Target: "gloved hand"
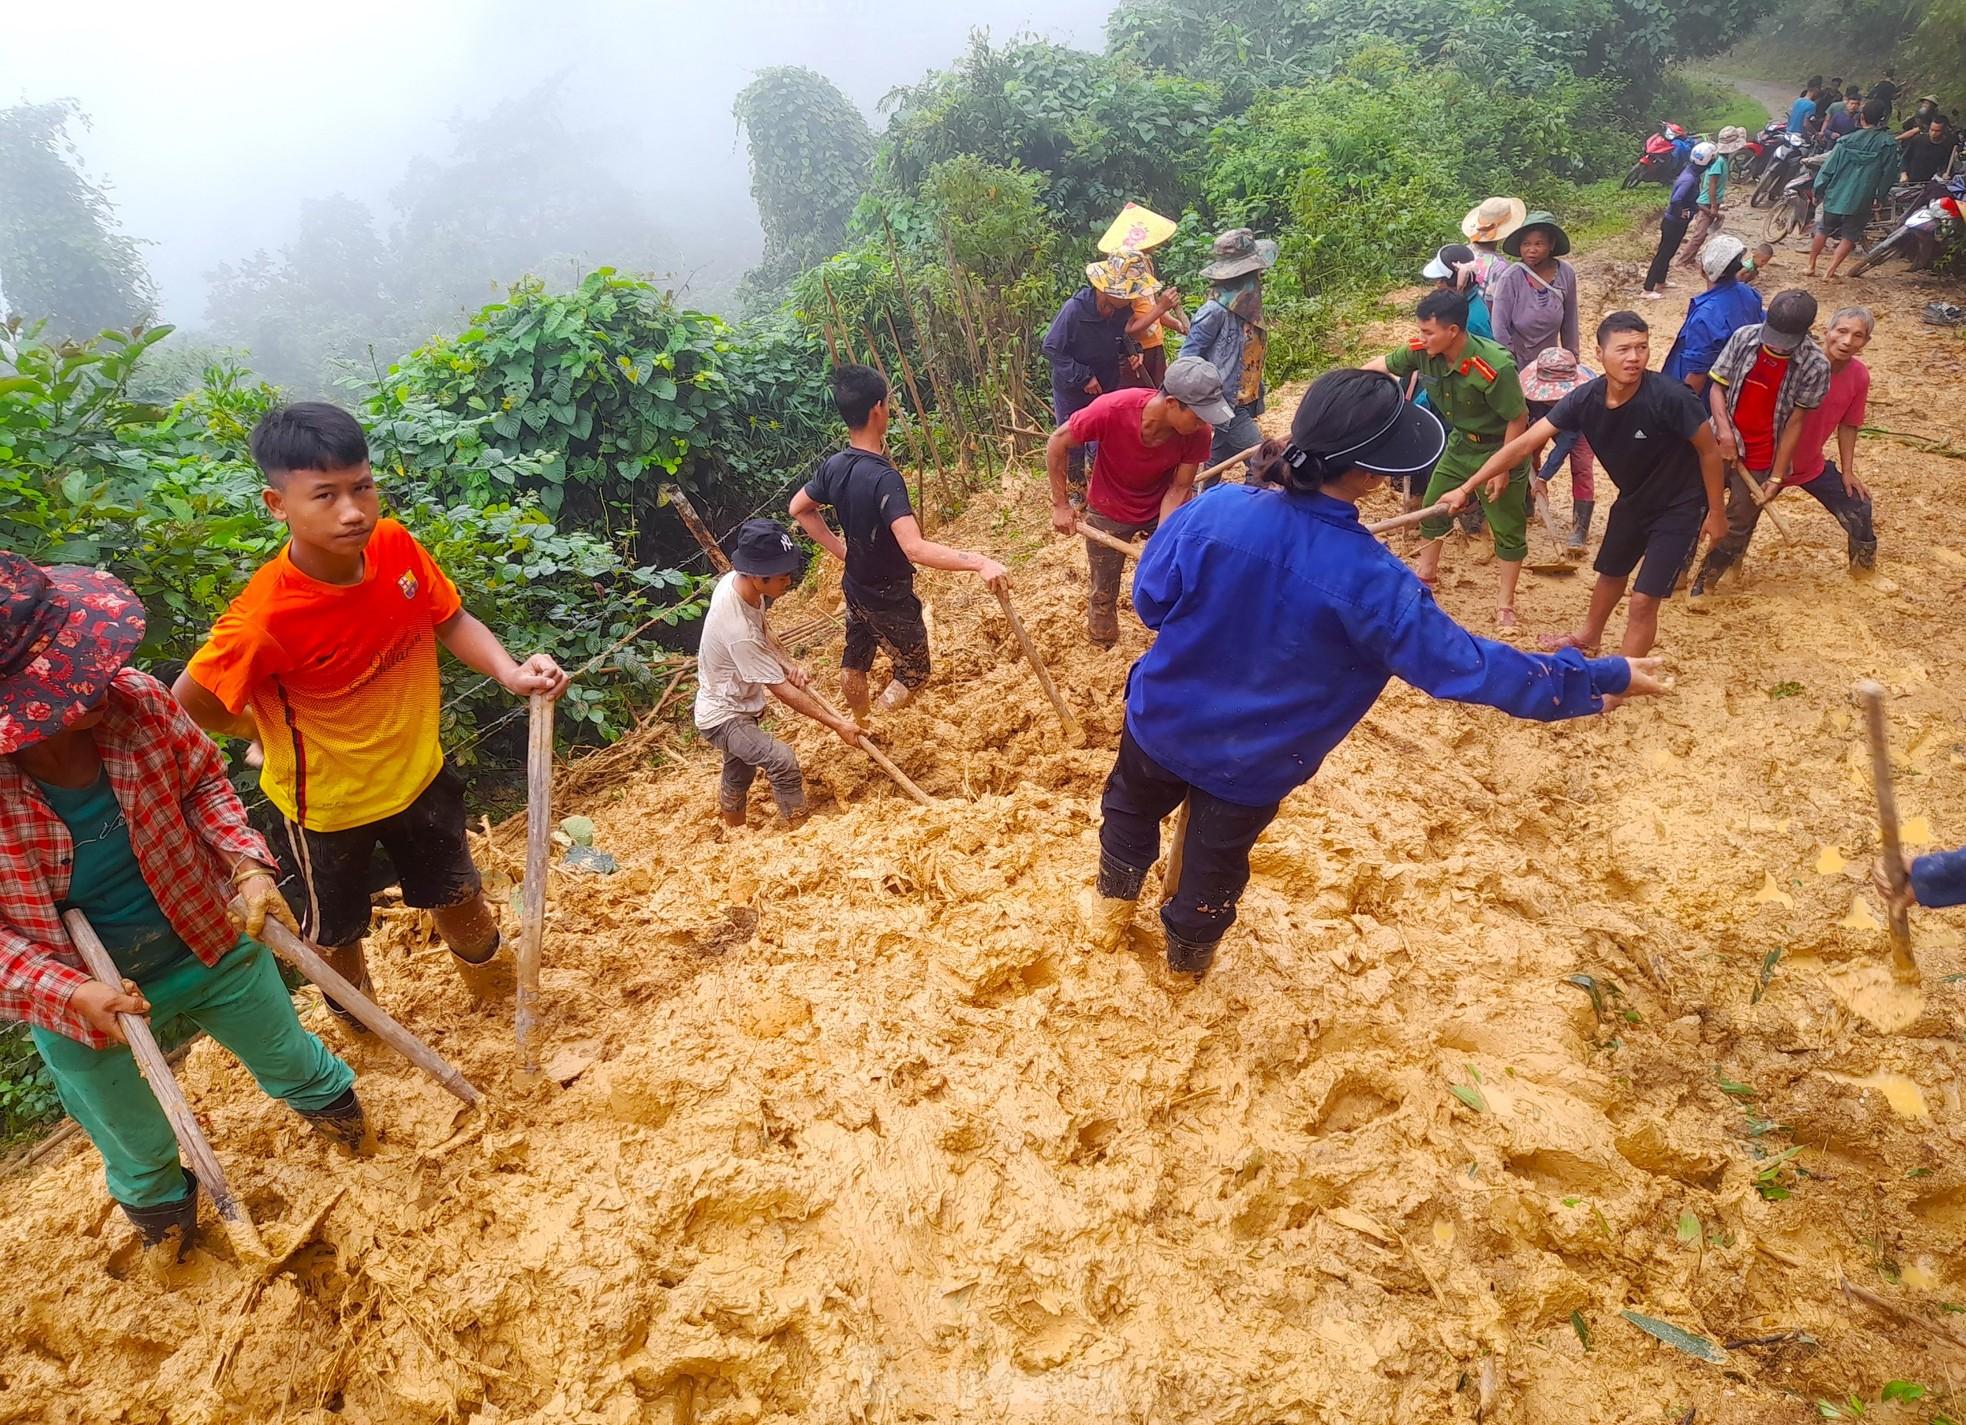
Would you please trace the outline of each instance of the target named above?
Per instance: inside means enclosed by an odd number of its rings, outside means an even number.
[[[297,920],[281,894],[271,873],[262,868],[239,877],[237,884],[239,898],[235,905],[243,904],[243,916],[229,907],[228,915],[235,927],[248,937],[258,941],[262,939],[266,920],[270,917],[298,936],[299,930]]]

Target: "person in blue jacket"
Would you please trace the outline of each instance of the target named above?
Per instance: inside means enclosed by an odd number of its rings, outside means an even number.
[[[1724,233],[1711,238],[1699,252],[1699,262],[1709,284],[1706,289],[1690,298],[1686,316],[1662,368],[1662,374],[1703,395],[1712,367],[1736,329],[1761,322],[1765,316],[1761,297],[1742,277],[1747,255],[1746,245],[1739,238]]]
[[[1395,377],[1358,370],[1336,370],[1316,379],[1302,398],[1287,448],[1270,443],[1258,460],[1264,485],[1224,483],[1173,511],[1144,549],[1133,587],[1134,609],[1158,639],[1128,673],[1122,741],[1103,795],[1097,895],[1085,915],[1096,938],[1116,943],[1159,851],[1159,822],[1187,799],[1189,812],[1179,884],[1161,911],[1169,968],[1199,977],[1210,965],[1250,876],[1249,851],[1288,793],[1314,776],[1323,760],[1368,712],[1391,677],[1398,676],[1436,697],[1488,704],[1522,718],[1551,721],[1603,711],[1630,696],[1661,692],[1657,660],[1532,654],[1472,635],[1441,610],[1410,569],[1363,527],[1356,502],[1390,477],[1430,469],[1444,450],[1447,432],[1434,414],[1405,403]]]

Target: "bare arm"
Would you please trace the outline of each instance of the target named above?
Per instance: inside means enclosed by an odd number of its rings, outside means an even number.
[[[892,522],[890,527],[904,555],[915,565],[943,570],[975,572],[994,590],[1006,587],[1007,573],[1003,565],[987,556],[928,540],[922,535],[917,519],[912,515],[904,515]]]
[[[1383,374],[1392,374],[1384,356],[1377,356],[1364,363],[1360,369]]]
[[[1483,482],[1499,476],[1503,477],[1559,433],[1547,416],[1528,425],[1526,415],[1510,423],[1504,443],[1463,485],[1449,492],[1443,499],[1458,510]]]
[[[496,681],[517,697],[542,692],[557,700],[565,691],[569,680],[550,655],[535,652],[522,662],[514,659],[486,625],[463,609],[435,627],[438,640],[463,664]]]
[[[789,512],[795,521],[813,541],[842,563],[846,561],[847,551],[843,539],[828,526],[819,504],[801,487],[794,495],[789,506]]]
[[[1727,387],[1719,382],[1709,380],[1706,393],[1718,450],[1723,461],[1734,461],[1740,458],[1740,447],[1727,407]]]
[[[1860,427],[1844,424],[1838,427],[1837,434],[1839,458],[1838,462],[1846,492],[1856,498],[1870,499],[1870,491],[1856,475],[1856,448]]]
[[[857,744],[861,729],[850,715],[836,716],[826,710],[805,687],[788,680],[767,685],[772,695],[794,711],[830,729],[851,745]]]
[[[1806,413],[1805,409],[1798,406],[1792,412],[1778,440],[1769,485],[1771,491],[1780,491],[1792,466],[1793,455],[1799,442]]]
[[[257,736],[256,723],[250,711],[234,714],[213,694],[192,678],[187,670],[179,674],[172,687],[172,695],[198,725],[209,733],[253,741]]]
[[[1069,502],[1068,479],[1068,452],[1084,444],[1073,436],[1068,424],[1057,427],[1046,441],[1046,465],[1051,498],[1053,527],[1058,533],[1071,534],[1076,530],[1076,515]]]
[[[1163,522],[1193,495],[1193,486],[1199,470],[1198,463],[1184,463],[1176,469],[1169,486],[1162,499],[1158,518]]]
[[[1724,501],[1725,476],[1723,456],[1711,425],[1703,422],[1692,440],[1700,461],[1702,483],[1706,494],[1708,511],[1702,531],[1712,543],[1726,535],[1727,523]]]
[[[1170,287],[1164,290],[1161,296],[1147,312],[1134,316],[1127,325],[1126,334],[1136,339],[1143,336],[1156,326],[1169,311],[1180,303],[1181,298],[1177,289]]]

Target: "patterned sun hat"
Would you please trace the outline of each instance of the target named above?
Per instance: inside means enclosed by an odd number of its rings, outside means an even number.
[[[1152,296],[1160,290],[1162,284],[1154,277],[1145,257],[1137,252],[1123,251],[1086,266],[1085,271],[1088,283],[1097,291],[1117,299],[1130,301],[1136,298]]]
[[[143,607],[131,590],[118,579],[96,570],[72,566],[42,567],[17,554],[0,551],[0,755],[10,754],[64,731],[99,704],[113,677],[127,664],[143,638],[146,622]]]

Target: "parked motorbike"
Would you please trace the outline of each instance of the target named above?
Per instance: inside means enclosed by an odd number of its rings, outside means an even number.
[[[1966,175],[1931,186],[1937,193],[1905,217],[1895,230],[1869,250],[1853,272],[1861,276],[1889,258],[1906,256],[1914,270],[1929,267],[1966,226],[1966,213],[1962,213],[1962,204],[1966,202]]]
[[[1787,131],[1773,142],[1766,155],[1758,184],[1750,199],[1751,206],[1757,208],[1768,207],[1780,201],[1811,149],[1810,141],[1798,132]]]
[[[1787,137],[1786,119],[1774,119],[1749,141],[1746,147],[1733,156],[1730,177],[1735,183],[1746,184],[1758,181],[1772,161],[1775,149]]]
[[[1817,172],[1827,155],[1815,155],[1803,161],[1803,170],[1788,181],[1765,223],[1764,236],[1771,243],[1780,243],[1792,232],[1799,230],[1806,232],[1814,222],[1817,204],[1817,196],[1814,185]]]
[[[1695,141],[1683,127],[1670,121],[1663,121],[1657,132],[1647,138],[1640,158],[1625,175],[1622,187],[1630,190],[1644,183],[1671,184],[1684,166]]]

